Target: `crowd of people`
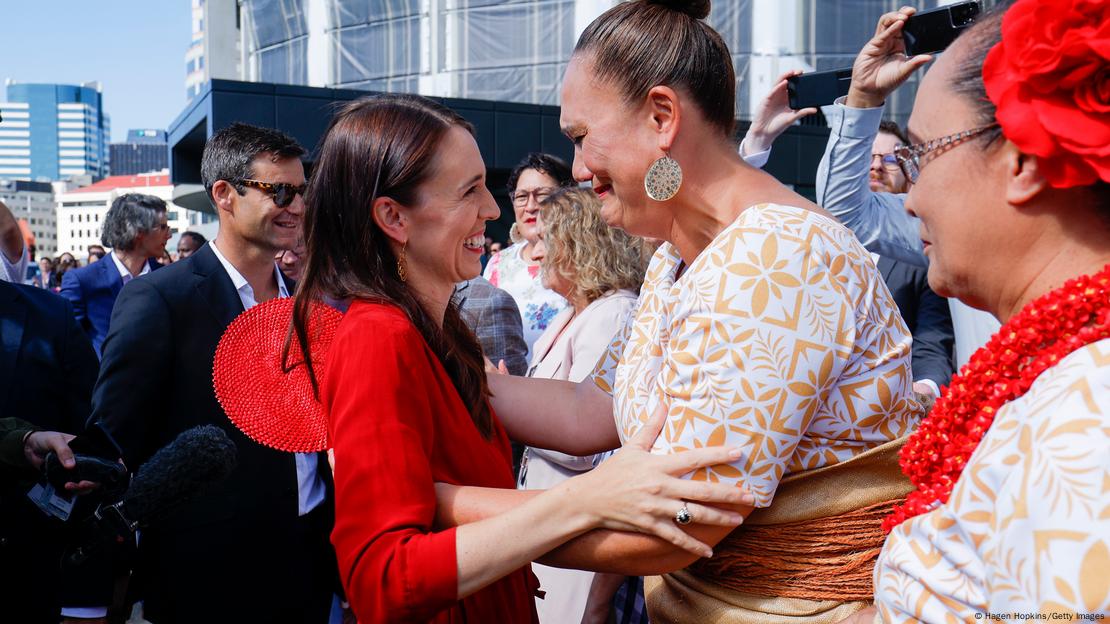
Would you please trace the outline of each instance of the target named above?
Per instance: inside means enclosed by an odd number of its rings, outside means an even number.
[[[99,260],[43,262],[34,287],[24,286],[30,254],[10,214],[0,204],[0,343],[0,464],[5,472],[0,490],[0,609],[8,622],[122,621],[119,610],[151,622],[613,622],[872,623],[1104,618],[1110,611],[1110,72],[1107,1],[1010,0],[986,10],[943,54],[906,56],[902,32],[913,8],[886,13],[856,58],[848,95],[821,109],[831,131],[812,202],[763,171],[778,136],[813,110],[789,108],[786,73],[767,94],[739,145],[733,136],[736,79],[727,45],[706,22],[709,1],[633,0],[615,5],[582,31],[562,81],[560,125],[574,146],[574,161],[531,153],[510,173],[507,190],[515,218],[509,246],[494,250],[485,223],[500,217],[472,125],[443,104],[415,95],[370,95],[337,108],[305,175],[306,149],[280,130],[237,123],[216,132],[204,147],[200,176],[221,223],[214,241],[185,232],[175,262],[161,265],[168,236],[164,201],[138,193],[117,198],[106,216]],[[80,566],[60,565],[74,532],[26,496],[51,451],[69,468],[83,438],[108,440],[112,457],[134,472],[189,427],[222,427],[239,451],[230,477]],[[245,433],[232,424],[213,388],[216,347],[241,312],[289,296],[293,313],[275,326],[285,346],[239,386],[263,388],[269,405],[315,406],[326,419],[329,449],[277,450],[292,436],[282,420]],[[911,75],[924,71],[907,128],[884,120],[884,103]],[[88,515],[99,486],[75,475],[61,498],[77,497],[73,516]],[[321,305],[343,312],[334,326],[321,321]]]

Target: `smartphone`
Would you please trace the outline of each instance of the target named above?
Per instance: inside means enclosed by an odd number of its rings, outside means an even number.
[[[851,81],[851,67],[827,71],[807,73],[788,78],[787,90],[789,106],[795,110],[811,107],[819,107],[833,103],[837,98],[847,95]]]
[[[932,53],[942,51],[956,39],[960,33],[974,22],[981,10],[979,2],[967,1],[944,6],[914,14],[903,25],[903,37],[907,56]]]

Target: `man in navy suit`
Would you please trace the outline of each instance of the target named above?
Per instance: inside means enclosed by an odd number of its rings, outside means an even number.
[[[68,302],[52,292],[0,280],[0,416],[21,418],[37,428],[73,434],[81,433],[90,411],[90,398],[97,375],[98,363],[88,338],[78,325]],[[96,579],[76,580],[79,596],[62,586],[59,563],[62,547],[60,522],[46,516],[33,505],[26,495],[32,483],[0,482],[0,622],[58,623],[60,604],[63,600],[81,602],[98,599],[84,593],[98,594],[104,589]]]
[[[92,341],[97,357],[101,356],[102,344],[108,332],[113,306],[124,284],[159,267],[156,259],[163,257],[170,234],[164,200],[150,195],[138,194],[125,194],[115,200],[106,215],[101,241],[113,250],[104,261],[66,272],[62,280],[61,294],[71,302],[77,320]]]

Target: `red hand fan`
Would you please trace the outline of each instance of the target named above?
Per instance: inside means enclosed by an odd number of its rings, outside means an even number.
[[[217,347],[213,367],[213,380],[216,397],[229,418],[245,435],[266,446],[289,452],[314,452],[329,449],[327,419],[322,406],[315,397],[297,336],[293,336],[286,368],[282,364],[282,352],[293,314],[294,298],[279,298],[255,306],[239,315],[226,329]],[[322,303],[312,304],[308,326],[312,362],[316,377],[322,387],[326,371],[326,355],[342,317],[340,312]]]

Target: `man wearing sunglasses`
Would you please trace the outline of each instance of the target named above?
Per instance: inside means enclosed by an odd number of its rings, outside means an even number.
[[[229,477],[200,498],[185,504],[171,519],[143,530],[136,576],[143,589],[145,618],[159,624],[182,622],[247,622],[326,623],[338,577],[334,554],[328,540],[333,521],[332,488],[326,455],[282,453],[254,442],[232,426],[215,398],[212,381],[214,352],[223,333],[237,314],[258,303],[294,293],[295,283],[283,277],[274,259],[277,252],[297,247],[304,209],[305,172],[300,157],[306,152],[293,139],[276,130],[236,123],[216,133],[207,143],[201,161],[202,180],[221,222],[217,236],[187,258],[125,286],[116,305],[93,401],[92,421],[101,423],[121,445],[126,465],[134,469],[186,428],[202,424],[222,426],[238,448],[237,465]]]

